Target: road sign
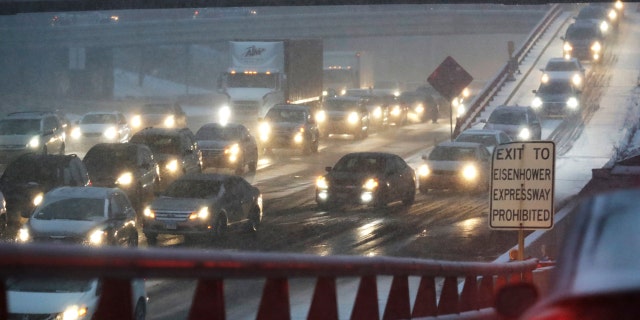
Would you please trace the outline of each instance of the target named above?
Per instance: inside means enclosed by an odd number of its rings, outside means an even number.
[[[465,70],[449,55],[431,74],[426,81],[444,97],[450,100],[455,97],[456,97],[470,84],[473,79],[473,77]]]
[[[499,145],[495,148],[492,162],[489,223],[491,229],[550,229],[553,225],[554,208],[553,204],[554,194],[555,162],[555,145],[553,141],[528,141],[526,142],[515,142]]]

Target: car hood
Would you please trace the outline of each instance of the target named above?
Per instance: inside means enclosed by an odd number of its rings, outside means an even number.
[[[535,95],[538,97],[544,102],[566,102],[570,97],[574,97],[576,96],[572,93],[561,93],[557,94],[541,94]]]
[[[200,149],[219,149],[219,150],[223,149],[228,146],[234,144],[232,143],[237,143],[236,141],[220,140],[198,140],[197,142]]]
[[[304,123],[286,122],[271,122],[270,124],[272,128],[278,128],[276,129],[291,131],[299,128],[304,125],[302,124]]]
[[[441,161],[427,160],[426,163],[431,171],[444,171],[457,172],[461,170],[466,164],[471,163],[476,163],[472,161]]]
[[[578,39],[567,39],[567,42],[571,43],[572,46],[585,47],[590,46],[593,42],[598,40],[599,39],[589,38],[580,38]]]
[[[38,134],[31,134],[29,135],[0,135],[0,145],[22,145],[26,146],[27,144],[34,136],[38,136]]]
[[[80,124],[79,127],[82,133],[101,133],[105,131],[107,129],[111,127],[116,127],[116,125],[114,124]]]
[[[342,172],[332,171],[327,175],[327,179],[333,184],[344,186],[353,186],[358,187],[362,186],[367,179],[374,178],[378,178],[379,176],[378,174],[353,172]]]
[[[119,176],[126,172],[131,172],[135,177],[135,172],[134,168],[125,167],[121,166],[109,167],[103,167],[97,168],[92,168],[90,174],[91,180],[94,185],[99,186],[106,183],[110,186],[114,183]]]
[[[154,210],[182,211],[193,211],[197,210],[202,207],[211,205],[216,202],[216,198],[203,199],[191,198],[178,198],[166,197],[162,196],[157,198],[152,201],[151,208]]]
[[[66,307],[73,305],[80,305],[93,306],[97,298],[93,289],[85,292],[33,292],[11,291],[7,291],[8,297],[9,312],[20,314],[53,314],[63,312]]]
[[[35,235],[39,236],[74,237],[83,236],[93,229],[99,227],[104,221],[104,219],[95,221],[63,220],[42,220],[30,218],[29,223],[30,231]]]

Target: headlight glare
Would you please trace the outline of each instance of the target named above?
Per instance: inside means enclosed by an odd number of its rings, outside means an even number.
[[[532,108],[537,109],[541,107],[543,103],[540,97],[535,97],[532,102]]]
[[[82,319],[87,313],[87,307],[80,307],[76,305],[72,305],[72,306],[67,307],[62,314],[62,320],[71,320]]]
[[[40,140],[39,136],[34,136],[29,140],[28,145],[30,148],[34,149],[38,148],[40,144]]]
[[[199,219],[204,220],[208,218],[209,216],[209,211],[207,207],[202,207],[204,208],[200,208],[196,213],[195,211],[190,214],[189,218],[190,220]]]
[[[418,172],[419,176],[425,177],[429,175],[430,173],[430,169],[428,165],[424,164],[419,167]]]
[[[572,82],[575,86],[579,86],[581,84],[582,80],[582,78],[580,74],[574,74],[572,78]]]
[[[116,181],[116,184],[120,185],[124,185],[127,186],[131,184],[133,180],[133,174],[130,172],[126,172],[122,174],[121,174]]]
[[[131,120],[131,125],[135,128],[137,128],[141,126],[142,124],[141,116],[139,115],[134,115]]]
[[[172,115],[171,115],[166,118],[165,117],[164,124],[165,126],[171,128],[175,126],[175,117]]]
[[[150,218],[155,218],[155,212],[148,206],[144,208],[143,213],[144,216]]]
[[[543,83],[547,83],[549,80],[549,75],[546,73],[544,73],[541,78],[541,82]]]
[[[89,236],[89,240],[90,244],[95,245],[102,245],[104,242],[106,236],[106,232],[103,230],[96,230],[92,232],[91,232]]]
[[[524,140],[529,140],[531,136],[530,130],[527,128],[522,128],[519,133],[518,136],[519,139]]]
[[[116,138],[117,136],[117,129],[114,127],[110,127],[106,129],[103,134],[107,139],[112,140]]]
[[[596,43],[595,41],[591,47],[591,50],[595,52],[600,52],[601,50],[601,46],[600,42],[596,41]]]
[[[359,118],[357,112],[352,112],[348,115],[348,119],[347,119],[350,124],[356,124],[358,122]]]
[[[168,171],[172,172],[176,172],[178,169],[178,161],[174,159],[166,163],[165,167]]]
[[[579,106],[579,102],[577,98],[573,97],[570,97],[567,101],[567,107],[572,108],[570,109],[575,109]]]
[[[476,179],[478,175],[478,170],[476,166],[472,164],[468,164],[463,167],[462,171],[462,175],[465,180],[470,181],[476,180]]]
[[[230,106],[223,106],[219,109],[218,114],[219,122],[223,125],[227,124],[230,120],[231,116],[231,109],[228,107]]]
[[[43,193],[38,193],[33,197],[32,202],[34,206],[38,206],[42,201],[44,196]]]
[[[30,239],[30,234],[28,228],[24,227],[20,228],[17,235],[17,241],[20,242],[28,242]]]
[[[325,121],[326,121],[326,112],[323,110],[321,110],[316,113],[315,118],[316,122],[321,123]]]
[[[372,191],[376,189],[378,187],[378,183],[377,179],[370,178],[372,179],[368,179],[363,185],[363,188],[368,191]]]
[[[73,139],[79,139],[81,137],[82,133],[80,128],[78,127],[74,127],[71,132],[70,135]]]
[[[328,184],[325,177],[318,177],[316,181],[316,187],[319,189],[328,189]]]
[[[265,122],[261,122],[258,128],[259,134],[260,137],[262,141],[267,141],[269,138],[270,133],[271,129],[269,123]]]
[[[563,50],[566,52],[572,51],[573,49],[572,45],[568,42],[565,42],[563,46]]]

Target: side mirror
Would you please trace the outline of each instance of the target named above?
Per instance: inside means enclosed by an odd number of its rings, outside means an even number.
[[[325,167],[325,171],[328,172],[330,172],[332,169],[332,167]]]
[[[537,302],[539,295],[538,291],[534,285],[530,283],[523,282],[521,283],[507,285],[500,289],[497,293],[494,306],[498,314],[507,319],[514,319],[522,315],[527,310]]]

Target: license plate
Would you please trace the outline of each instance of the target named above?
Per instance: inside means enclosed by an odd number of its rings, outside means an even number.
[[[169,222],[165,223],[165,228],[168,229],[173,230],[177,228],[177,224],[174,222]]]

